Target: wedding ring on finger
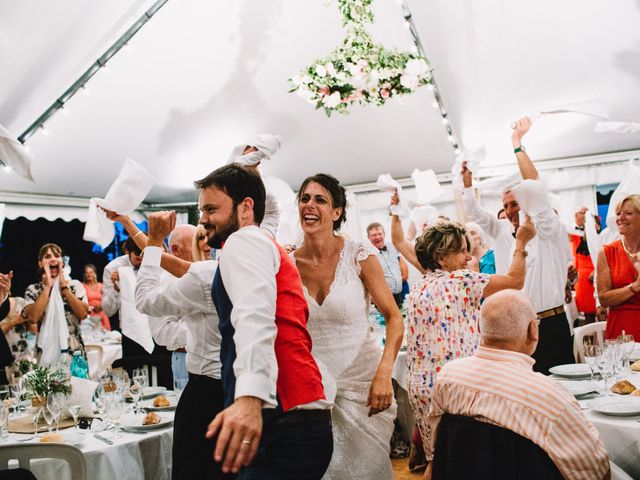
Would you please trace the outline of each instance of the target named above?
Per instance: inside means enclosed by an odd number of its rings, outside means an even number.
[[[251,440],[247,439],[244,439],[240,442],[243,444],[251,444]]]

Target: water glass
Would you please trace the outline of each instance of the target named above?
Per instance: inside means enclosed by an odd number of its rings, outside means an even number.
[[[604,381],[604,393],[607,397],[611,394],[608,386],[608,382],[609,378],[612,374],[613,366],[613,354],[612,349],[605,346],[599,353],[596,358],[596,367]]]
[[[72,404],[67,406],[67,408],[72,417],[74,421],[74,431],[78,431],[78,419],[79,413],[81,409],[81,405],[77,404]]]
[[[630,357],[633,352],[635,348],[635,340],[633,335],[629,334],[619,335],[618,339],[620,342],[625,364],[625,368],[630,374]]]
[[[109,397],[107,401],[107,415],[111,421],[114,427],[113,440],[117,439],[119,430],[120,420],[124,407],[124,402],[121,396],[114,394]]]
[[[141,381],[142,387],[145,388],[149,386],[148,377],[146,368],[139,368],[133,370],[133,377],[138,377]]]
[[[597,362],[598,358],[602,353],[602,347],[597,345],[593,345],[590,341],[584,343],[583,349],[583,353],[585,360],[588,365],[590,369],[591,377],[591,384],[594,385],[594,375],[597,369]]]
[[[52,410],[47,403],[42,409],[42,411],[43,417],[46,423],[48,428],[48,432],[51,433],[52,431],[52,425],[55,418],[55,416]]]
[[[54,416],[56,423],[56,431],[59,431],[59,422],[60,416],[66,405],[68,397],[66,393],[58,392],[50,395],[47,400],[48,407],[50,408]]]
[[[134,401],[134,413],[137,414],[138,412],[138,404],[142,394],[143,387],[141,382],[141,378],[134,376],[132,383],[129,388],[129,393]]]

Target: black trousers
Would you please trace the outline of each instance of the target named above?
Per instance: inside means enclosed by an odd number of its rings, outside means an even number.
[[[205,434],[209,424],[224,407],[224,398],[221,380],[217,380],[206,376],[196,375],[190,373],[188,382],[181,396],[175,413],[172,458],[172,480],[223,479],[234,479],[235,475],[221,473],[221,463],[214,462],[213,455],[216,439],[206,439]]]
[[[532,370],[548,375],[551,367],[559,365],[574,363],[572,338],[566,314],[563,313],[542,319],[539,326],[539,340],[537,348],[532,356],[536,361]]]
[[[306,421],[298,423],[287,423],[281,422],[277,420],[265,421],[257,453],[250,465],[242,469],[238,475],[238,480],[320,480],[328,468],[333,452],[333,444],[331,420],[319,421]]]

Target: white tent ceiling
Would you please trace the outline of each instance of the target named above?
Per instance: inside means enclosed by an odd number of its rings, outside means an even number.
[[[295,188],[306,175],[322,171],[334,174],[346,184],[373,181],[382,171],[404,178],[415,168],[447,172],[455,158],[428,88],[379,108],[356,108],[350,115],[328,118],[288,91],[286,80],[315,57],[327,55],[341,40],[343,33],[336,5],[326,6],[322,0],[241,0],[230,2],[207,0],[170,0],[109,63],[109,72],[98,73],[89,83],[89,94],[78,94],[68,102],[68,115],[57,113],[48,124],[49,136],[38,132],[27,142],[34,156],[34,185],[12,173],[0,174],[0,191],[86,196],[103,196],[127,156],[147,166],[158,181],[147,200],[153,202],[193,200],[191,182],[223,163],[232,147],[256,133],[269,132],[282,134],[288,142],[264,172],[281,177]],[[487,145],[487,165],[510,163],[509,125],[515,117],[544,107],[599,97],[613,120],[640,121],[640,0],[499,1],[495,0],[407,0],[458,138],[468,149]],[[150,0],[93,2],[78,0],[1,0],[0,11],[0,123],[18,136],[94,61],[154,2]],[[549,159],[640,148],[640,135],[592,133],[595,119],[569,114],[537,121],[526,143],[534,159]],[[387,46],[408,50],[413,45],[396,0],[375,0],[373,35]]]

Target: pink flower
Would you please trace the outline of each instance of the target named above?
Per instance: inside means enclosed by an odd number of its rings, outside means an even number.
[[[323,96],[331,94],[330,93],[330,88],[327,86],[323,86],[318,89],[318,93]]]
[[[389,97],[390,96],[390,92],[388,90],[384,89],[383,88],[380,92],[380,96],[385,99]]]

